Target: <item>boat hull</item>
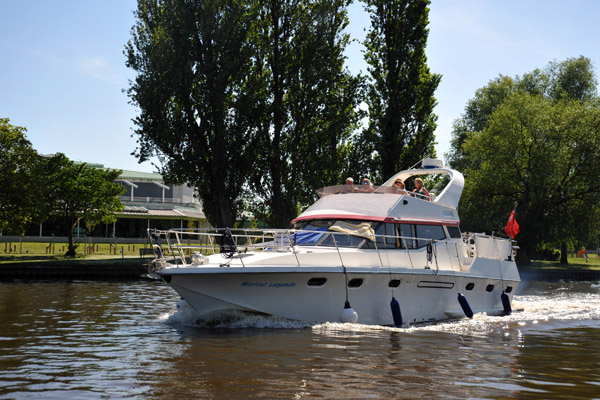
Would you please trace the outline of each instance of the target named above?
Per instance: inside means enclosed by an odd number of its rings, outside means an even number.
[[[350,271],[345,275],[342,268],[320,268],[314,269],[285,267],[273,272],[273,267],[265,268],[166,268],[160,274],[198,313],[200,317],[206,317],[216,312],[231,310],[239,310],[262,313],[311,323],[338,322],[346,299],[346,287],[348,282],[347,296],[352,308],[358,313],[358,324],[394,325],[390,304],[393,295],[399,303],[404,323],[416,323],[465,317],[457,298],[459,292],[464,295],[475,313],[502,314],[504,310],[501,298],[502,291],[506,290],[510,300],[518,285],[519,280],[472,276],[467,274],[455,274],[448,271],[418,270],[411,269],[379,272]],[[397,283],[398,287],[390,287],[390,282]]]

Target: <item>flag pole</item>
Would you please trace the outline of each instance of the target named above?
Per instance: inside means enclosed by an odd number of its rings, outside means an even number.
[[[511,240],[516,236],[514,233],[514,225],[516,218],[516,210],[519,202],[515,201],[515,205],[513,210],[514,214],[511,224],[511,231],[512,235]]]

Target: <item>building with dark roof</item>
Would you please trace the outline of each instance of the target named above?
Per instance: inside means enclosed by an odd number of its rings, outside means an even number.
[[[124,205],[124,210],[116,215],[117,221],[110,224],[103,224],[96,226],[91,233],[87,231],[83,221],[75,231],[75,237],[89,236],[98,237],[110,237],[140,239],[146,238],[148,228],[166,229],[171,228],[205,228],[210,227],[203,212],[201,203],[195,195],[195,190],[187,185],[178,185],[166,184],[161,174],[123,170],[116,182],[125,187],[126,191],[120,199]],[[66,236],[67,232],[58,217],[50,217],[45,223],[33,226],[28,230],[27,235],[34,236]],[[96,168],[106,168],[101,164],[86,164]]]
[[[147,228],[157,228],[161,229],[174,228],[203,228],[210,227],[202,210],[201,202],[195,196],[195,190],[187,185],[177,185],[165,184],[160,174],[131,171],[123,171],[118,182],[125,187],[126,191],[120,198],[124,205],[124,210],[117,215],[118,221],[113,224],[116,237],[140,237],[140,233],[145,236]]]

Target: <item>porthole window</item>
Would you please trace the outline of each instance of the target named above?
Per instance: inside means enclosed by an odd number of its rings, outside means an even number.
[[[505,293],[511,293],[513,288],[511,287],[513,286],[507,286],[505,290]]]
[[[494,289],[494,285],[492,284],[488,284],[486,287],[486,291],[488,292],[492,292]]]
[[[393,279],[389,281],[389,287],[394,287],[394,288],[399,286],[401,281],[396,279]]]
[[[363,279],[361,278],[354,278],[348,281],[348,287],[353,288],[355,288],[360,287],[363,283]]]
[[[320,277],[316,277],[308,280],[307,285],[310,286],[322,286],[326,283],[327,279],[328,278]]]
[[[469,291],[473,290],[474,286],[474,283],[471,282],[467,284],[465,288],[468,292]]]

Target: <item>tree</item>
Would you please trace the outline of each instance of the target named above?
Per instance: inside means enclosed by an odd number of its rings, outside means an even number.
[[[4,233],[12,233],[22,235],[27,225],[39,221],[44,218],[46,211],[42,201],[43,197],[42,190],[44,183],[41,174],[41,158],[27,139],[25,128],[11,125],[9,119],[0,117],[0,230]]]
[[[188,182],[195,186],[203,203],[203,210],[211,224],[219,227],[232,226],[240,208],[242,191],[255,159],[256,139],[260,118],[255,109],[262,104],[259,78],[253,62],[255,56],[254,45],[247,39],[254,29],[256,14],[254,1],[198,0],[139,0],[136,15],[137,21],[132,30],[132,38],[126,46],[127,66],[138,72],[128,91],[131,102],[141,110],[135,121],[139,147],[136,153],[141,162],[156,154],[161,162],[161,172],[170,180]]]
[[[508,216],[514,202],[518,203],[518,218],[521,229],[519,241],[521,259],[527,261],[529,255],[546,242],[566,248],[566,243],[584,242],[600,225],[600,157],[600,104],[596,102],[584,102],[576,100],[554,100],[517,91],[506,98],[489,117],[485,128],[480,132],[471,132],[463,143],[464,160],[467,166],[465,173],[467,180],[460,211],[463,230],[482,231],[500,231]],[[565,250],[562,260],[566,262]]]
[[[487,125],[487,121],[492,114],[505,100],[509,96],[517,90],[515,80],[506,76],[500,75],[499,77],[489,82],[488,85],[477,90],[473,99],[469,100],[465,108],[465,111],[461,118],[454,121],[452,134],[451,147],[446,156],[450,166],[455,169],[462,171],[467,167],[466,163],[464,159],[465,155],[463,150],[462,145],[470,132],[481,132]]]
[[[588,58],[581,56],[577,58],[570,58],[560,62],[551,62],[543,69],[537,69],[522,76],[513,78],[501,75],[489,82],[487,86],[477,90],[473,99],[469,100],[465,108],[464,114],[454,122],[452,135],[451,148],[446,156],[451,167],[462,171],[468,166],[464,164],[464,153],[462,149],[462,144],[470,132],[481,132],[487,125],[488,120],[493,113],[508,97],[517,92],[523,92],[535,96],[540,96],[552,101],[567,99],[583,101],[589,101],[597,98],[597,82],[591,62]]]
[[[519,219],[526,222],[519,238],[522,257],[526,259],[535,250],[545,246],[557,246],[561,247],[561,261],[566,263],[567,247],[583,241],[598,230],[597,207],[593,197],[596,192],[594,180],[600,177],[587,150],[596,151],[595,142],[598,130],[593,119],[598,107],[596,75],[590,60],[582,56],[558,62],[551,62],[546,67],[512,78],[501,75],[476,92],[475,97],[469,101],[462,116],[454,124],[452,147],[447,156],[452,167],[463,171],[467,182],[462,206],[463,228],[475,230],[499,230],[503,214],[507,214],[515,200],[519,200]],[[527,168],[519,167],[514,159],[510,168],[507,160],[498,160],[499,155],[486,159],[490,151],[507,152],[499,147],[516,125],[524,130],[514,146],[523,146],[533,140],[528,136],[534,131],[537,135],[528,151],[517,156],[523,160],[528,160]],[[488,192],[488,186],[496,179],[509,182],[502,194]],[[507,107],[512,107],[513,117],[521,116],[517,123],[495,113],[504,108],[505,115]],[[489,142],[492,120],[497,130],[496,143]],[[558,183],[549,181],[550,175],[563,177]],[[499,166],[494,172],[489,168],[491,160]],[[481,184],[486,173],[489,180],[486,185]],[[498,130],[501,120],[505,122],[505,126]],[[520,191],[516,190],[524,181],[525,185]],[[580,119],[572,119],[570,115],[578,115]],[[536,151],[545,148],[548,153]],[[552,122],[542,123],[542,118]],[[577,159],[587,153],[583,160]],[[483,197],[476,192],[482,190]],[[553,221],[561,221],[557,226]],[[481,223],[487,219],[489,224]]]
[[[49,172],[47,188],[47,197],[52,211],[64,219],[68,233],[69,246],[66,256],[76,256],[76,248],[73,238],[73,231],[79,222],[83,220],[90,229],[99,223],[110,223],[116,221],[115,213],[123,210],[123,205],[118,197],[126,191],[122,186],[114,182],[119,176],[122,171],[109,169],[101,169],[90,167],[85,164],[76,164],[65,156],[59,153],[47,161],[46,167]]]
[[[347,0],[265,0],[260,2],[258,30],[252,40],[257,46],[257,71],[265,82],[260,152],[258,157],[261,162],[253,177],[251,187],[260,200],[254,209],[262,209],[271,226],[284,227],[298,214],[298,208],[314,202],[314,191],[319,187],[340,182],[347,163],[349,152],[347,141],[358,122],[357,106],[361,79],[353,76],[345,69],[343,51],[350,38],[343,31],[347,24]]]
[[[364,0],[371,19],[371,28],[364,43],[366,47],[365,58],[369,66],[368,70],[370,77],[367,98],[369,117],[369,126],[360,139],[375,152],[371,169],[378,179],[386,179],[398,171],[409,167],[425,157],[434,155],[434,133],[437,118],[432,110],[436,104],[434,93],[441,79],[440,75],[430,73],[426,63],[425,49],[428,35],[429,0]]]

